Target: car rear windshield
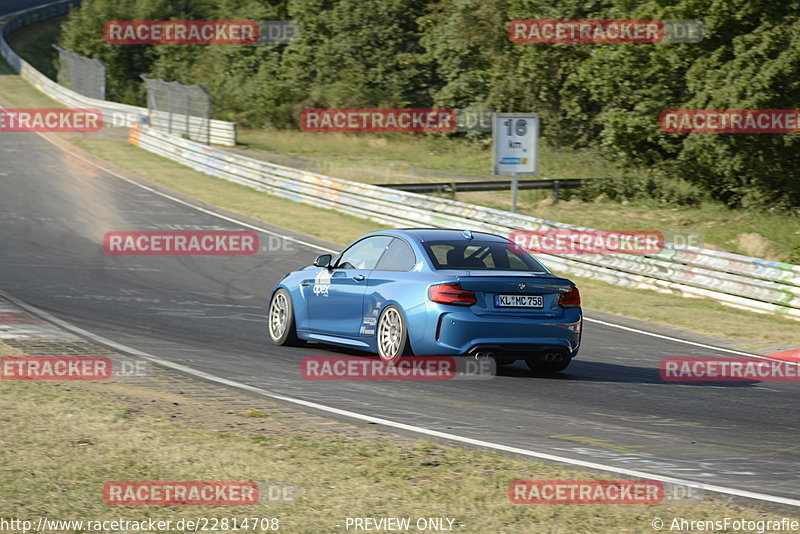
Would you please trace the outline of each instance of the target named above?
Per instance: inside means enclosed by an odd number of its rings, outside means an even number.
[[[509,271],[530,271],[542,273],[550,272],[541,263],[523,248],[511,242],[451,240],[447,241],[427,242],[423,244],[436,269],[496,270]]]

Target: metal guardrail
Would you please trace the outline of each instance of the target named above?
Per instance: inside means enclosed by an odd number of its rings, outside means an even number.
[[[226,152],[139,125],[130,130],[130,140],[133,144],[208,174],[292,200],[339,211],[392,226],[416,226],[451,227],[484,231],[507,235],[514,230],[537,230],[560,229],[585,231],[589,229],[460,202],[344,180],[281,166]],[[651,289],[692,297],[706,297],[743,309],[765,312],[775,312],[800,320],[800,266],[666,242],[662,253],[649,256],[617,255],[555,255],[537,254],[550,268],[563,273],[596,279],[623,286]],[[8,46],[4,36],[19,27],[64,13],[79,0],[66,0],[24,12],[11,18],[0,31],[0,53],[22,77],[48,95],[69,106],[100,108],[109,124],[120,125],[119,116],[124,117],[124,123],[138,124],[147,114],[144,108],[87,98],[59,85],[34,69]],[[212,122],[230,126],[227,130],[214,129],[211,142],[231,145],[235,143],[235,123]]]
[[[510,190],[513,182],[509,180],[491,181],[480,181],[476,181],[428,183],[386,184],[381,184],[380,187],[420,193],[443,192],[447,193],[481,191],[501,191]],[[553,189],[556,194],[559,189],[574,189],[582,186],[584,180],[576,179],[565,179],[561,180],[518,180],[518,190]]]
[[[35,87],[55,100],[69,107],[90,108],[99,109],[103,114],[104,125],[110,126],[129,127],[131,123],[138,123],[141,117],[149,117],[148,109],[120,103],[90,98],[58,84],[37,70],[24,60],[7,44],[6,37],[12,32],[30,24],[67,13],[72,8],[81,4],[80,0],[64,0],[14,14],[7,18],[0,31],[0,53],[13,69]],[[228,146],[236,146],[236,123],[225,121],[211,120],[210,143]]]
[[[338,211],[392,226],[413,227],[424,225],[486,231],[508,236],[514,230],[590,230],[584,228],[445,199],[334,178],[274,164],[212,148],[141,126],[131,128],[130,141],[135,145],[208,174],[291,200]],[[800,320],[800,266],[776,262],[684,245],[666,243],[662,252],[654,255],[557,255],[537,254],[549,267],[562,273],[597,279],[621,286],[651,289],[686,296],[711,298],[720,302],[751,311],[774,312]]]

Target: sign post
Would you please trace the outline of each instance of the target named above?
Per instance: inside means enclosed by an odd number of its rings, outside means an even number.
[[[518,191],[519,175],[537,175],[539,124],[539,115],[534,113],[495,113],[493,120],[493,167],[495,175],[512,175],[512,212],[516,212]]]

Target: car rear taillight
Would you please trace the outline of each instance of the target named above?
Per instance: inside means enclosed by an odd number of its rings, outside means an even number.
[[[580,292],[576,286],[572,286],[572,288],[566,293],[559,295],[558,301],[558,305],[563,308],[573,308],[581,306]]]
[[[474,292],[462,289],[458,283],[452,284],[439,284],[428,287],[428,297],[431,301],[443,304],[466,306],[471,306],[476,304],[477,300]]]

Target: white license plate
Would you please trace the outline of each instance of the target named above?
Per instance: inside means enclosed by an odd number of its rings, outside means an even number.
[[[543,300],[542,296],[534,295],[494,295],[494,299],[495,307],[501,308],[502,307],[531,308],[543,308]]]

